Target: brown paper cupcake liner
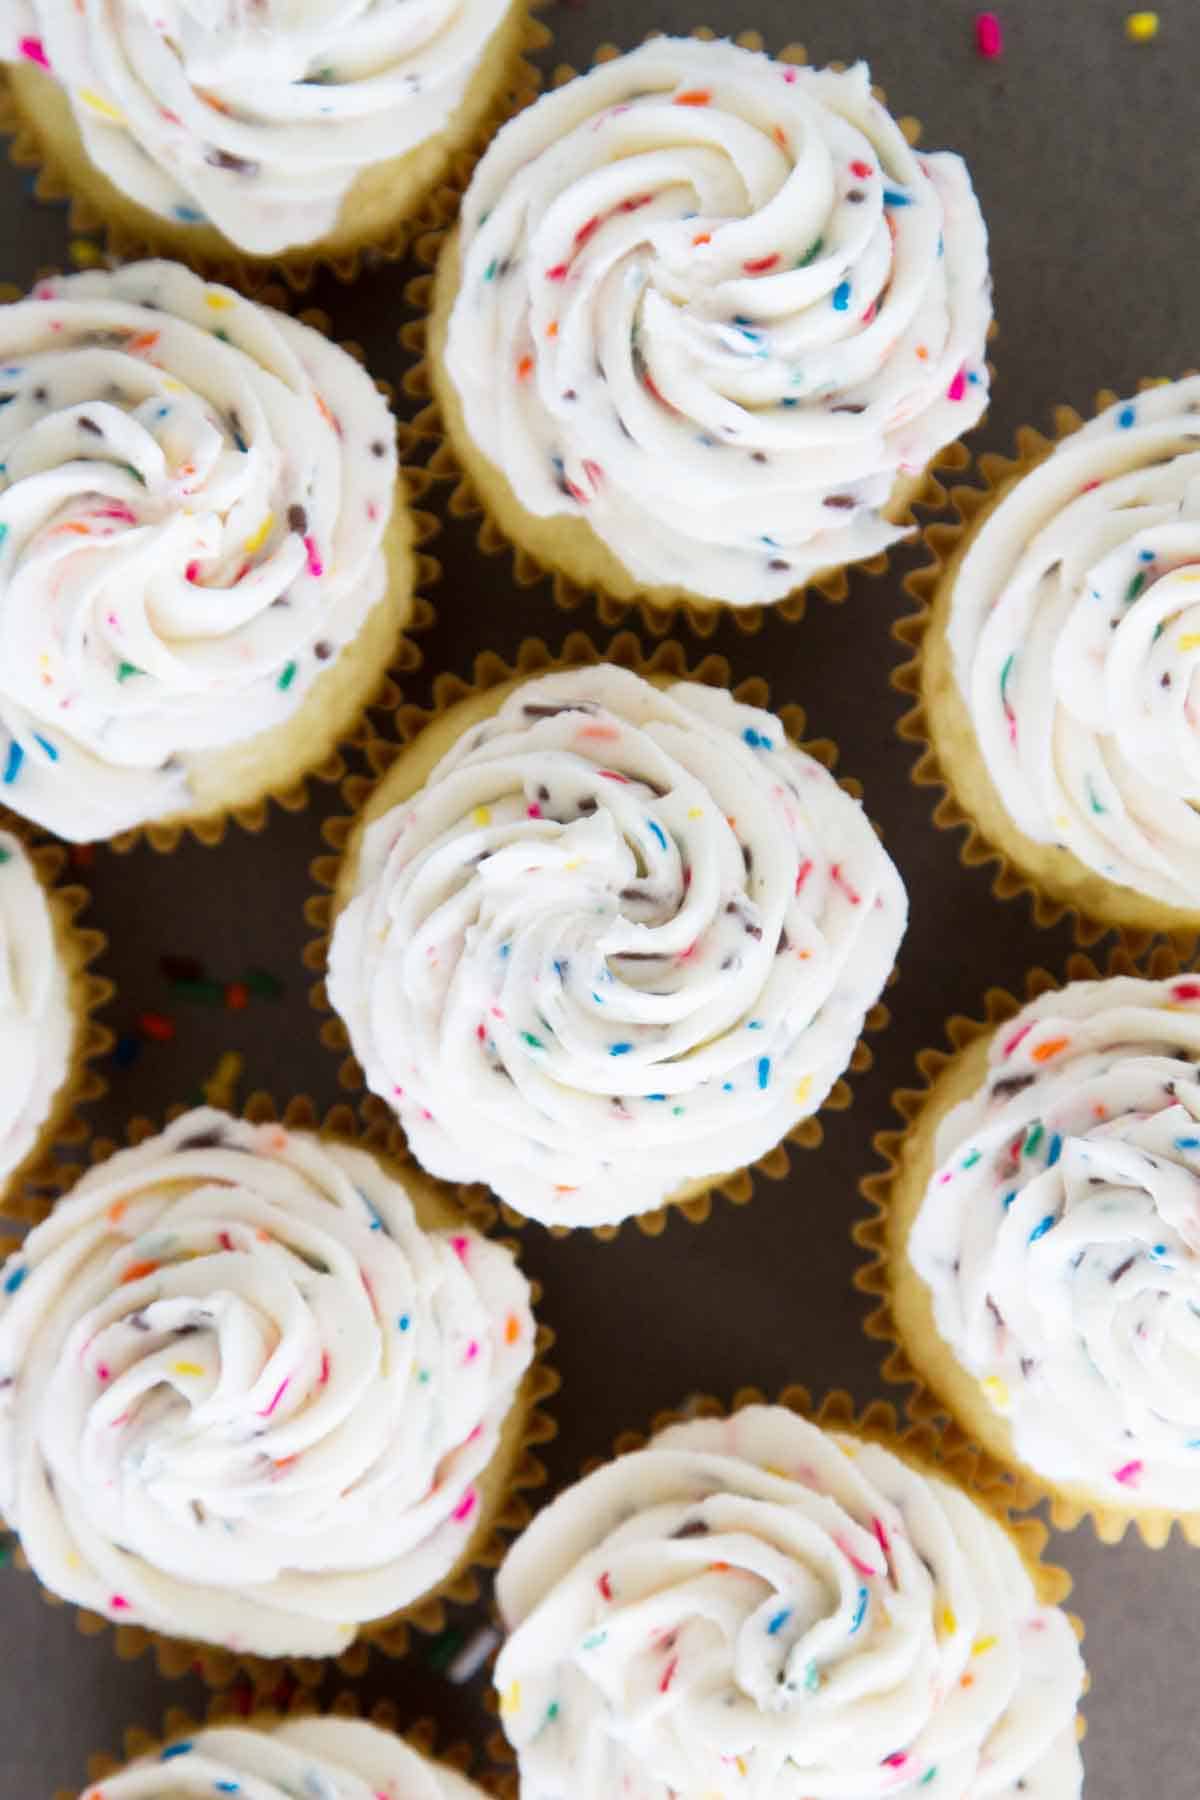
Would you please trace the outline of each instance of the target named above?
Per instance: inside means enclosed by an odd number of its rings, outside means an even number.
[[[611,1461],[645,1448],[652,1437],[669,1427],[698,1418],[726,1420],[750,1405],[779,1405],[824,1430],[844,1432],[887,1449],[926,1476],[939,1476],[954,1483],[1007,1533],[1017,1547],[1042,1605],[1064,1606],[1073,1588],[1069,1572],[1043,1559],[1050,1533],[1040,1520],[1014,1516],[1004,1468],[988,1455],[926,1421],[902,1421],[889,1401],[874,1400],[858,1411],[851,1395],[843,1389],[831,1390],[818,1404],[808,1387],[791,1383],[774,1397],[750,1385],[737,1390],[728,1404],[706,1393],[689,1396],[681,1406],[656,1413],[647,1431],[628,1430],[616,1437],[610,1457],[591,1457],[584,1463],[576,1479],[583,1479]],[[520,1800],[515,1754],[499,1728],[488,1744],[490,1756],[504,1772],[496,1788],[503,1800]],[[1068,1617],[1079,1643],[1084,1641],[1084,1624],[1071,1612]],[[487,1695],[488,1710],[498,1719],[500,1702],[493,1688]],[[1080,1742],[1086,1733],[1086,1722],[1080,1713],[1075,1723]]]
[[[475,1606],[484,1590],[484,1578],[501,1565],[509,1543],[532,1519],[529,1495],[546,1483],[546,1471],[535,1452],[557,1435],[557,1424],[544,1407],[562,1384],[550,1360],[556,1334],[538,1318],[534,1357],[514,1404],[524,1414],[519,1442],[510,1453],[512,1466],[499,1499],[481,1508],[478,1524],[460,1562],[428,1592],[394,1614],[361,1624],[353,1642],[336,1657],[265,1657],[165,1635],[137,1624],[116,1622],[64,1600],[39,1584],[42,1596],[52,1607],[70,1606],[82,1636],[111,1635],[118,1658],[129,1662],[152,1650],[160,1674],[171,1679],[196,1674],[211,1688],[223,1689],[238,1680],[257,1691],[282,1682],[313,1689],[332,1665],[349,1679],[363,1674],[372,1648],[396,1659],[408,1653],[412,1631],[438,1636],[448,1627],[447,1607]],[[290,1130],[307,1130],[364,1149],[400,1165],[411,1163],[414,1175],[428,1181],[406,1150],[398,1133],[363,1124],[345,1102],[322,1115],[308,1096],[294,1097],[281,1111],[269,1094],[258,1090],[248,1097],[238,1115],[256,1125],[278,1122]],[[463,1194],[464,1218],[470,1225],[516,1253],[520,1248],[511,1240],[495,1236],[494,1209],[473,1203],[471,1194]],[[188,1109],[174,1105],[161,1123],[137,1116],[125,1126],[128,1145],[139,1145]],[[91,1145],[91,1167],[101,1164],[121,1146],[100,1138]],[[530,1278],[531,1304],[536,1311],[542,1296],[541,1284]],[[29,1565],[17,1541],[15,1562],[28,1572]],[[456,1191],[438,1182],[450,1197]]]
[[[917,610],[892,626],[892,636],[909,650],[910,658],[891,672],[891,686],[914,701],[897,725],[899,736],[921,750],[910,773],[915,786],[941,790],[932,817],[938,829],[963,831],[958,857],[966,868],[993,864],[992,893],[998,900],[1029,897],[1034,923],[1047,929],[1067,918],[1080,945],[1087,948],[1113,929],[1134,955],[1141,955],[1158,936],[1169,937],[1186,957],[1196,953],[1198,934],[1196,927],[1132,927],[1121,923],[1115,906],[1107,918],[1094,917],[1068,896],[1051,893],[988,836],[958,798],[953,776],[936,749],[921,686],[927,636],[932,625],[934,600],[946,571],[964,551],[971,536],[1004,492],[1050,456],[1056,447],[1087,422],[1072,406],[1056,407],[1052,437],[1026,425],[1017,430],[1013,457],[986,452],[973,459],[964,451],[964,471],[982,481],[982,486],[955,485],[948,494],[953,520],[928,522],[921,535],[929,561],[906,577],[903,585]],[[1093,402],[1093,416],[1115,404],[1121,396],[1107,389],[1097,392]],[[1164,384],[1165,377],[1140,380],[1137,392]],[[1087,879],[1094,872],[1077,862],[1079,879]],[[1147,901],[1130,890],[1113,888],[1138,900]]]
[[[108,945],[104,933],[79,923],[92,898],[71,867],[68,850],[23,819],[0,807],[0,827],[22,841],[44,891],[52,919],[57,953],[66,965],[75,1020],[75,1038],[70,1068],[57,1092],[32,1150],[0,1185],[0,1216],[31,1225],[46,1215],[53,1200],[71,1178],[69,1168],[55,1159],[56,1149],[74,1150],[86,1140],[89,1131],[78,1109],[101,1099],[108,1085],[94,1065],[114,1047],[113,1033],[94,1016],[116,993],[112,981],[95,973],[92,966]]]
[[[420,316],[401,327],[401,343],[419,359],[403,378],[406,394],[427,403],[414,421],[414,431],[431,446],[426,467],[441,480],[454,483],[446,507],[452,518],[476,523],[478,548],[488,557],[511,552],[513,576],[518,587],[528,588],[549,577],[554,603],[566,613],[591,604],[606,628],[628,622],[635,611],[650,635],[665,636],[681,617],[698,636],[711,637],[721,619],[730,616],[744,633],[757,632],[768,614],[796,623],[804,616],[810,590],[832,603],[841,603],[849,596],[848,568],[878,577],[889,569],[888,552],[816,574],[780,602],[740,607],[695,596],[659,603],[645,598],[626,600],[576,582],[559,569],[547,565],[510,537],[490,512],[449,439],[441,408],[436,399],[428,354],[428,325],[437,261],[457,219],[463,187],[440,189],[433,197],[428,229],[416,238],[413,251],[427,271],[408,284],[404,297]],[[942,508],[948,495],[937,473],[956,474],[966,467],[969,454],[961,443],[953,442],[940,449],[921,475],[908,482],[894,522],[916,530],[920,524],[914,508]],[[732,40],[742,48],[762,52],[765,40],[758,31],[739,31]],[[792,43],[779,52],[776,60],[801,65],[809,60],[804,45]],[[896,121],[910,145],[919,141],[922,128],[918,120],[906,115]],[[620,48],[606,42],[593,53],[593,66],[621,56]],[[554,70],[553,86],[562,86],[579,73],[568,64]],[[720,35],[700,26],[690,34],[706,42]],[[875,86],[872,93],[885,105],[884,91]]]
[[[344,1689],[327,1705],[320,1705],[311,1691],[295,1688],[289,1693],[258,1694],[248,1686],[212,1694],[202,1718],[179,1706],[167,1709],[160,1732],[154,1733],[138,1725],[125,1728],[122,1754],[100,1749],[88,1755],[87,1785],[96,1785],[119,1773],[129,1762],[157,1755],[166,1748],[214,1727],[231,1726],[268,1730],[292,1718],[333,1717],[363,1721],[401,1738],[411,1748],[482,1786],[486,1784],[487,1770],[482,1777],[474,1765],[480,1759],[467,1744],[458,1741],[444,1742],[444,1735],[433,1719],[421,1718],[404,1727],[397,1706],[390,1700],[377,1701],[368,1707],[360,1695]],[[53,1800],[79,1800],[79,1790],[57,1788]]]
[[[410,215],[393,223],[378,241],[361,243],[344,252],[325,250],[319,245],[261,257],[239,252],[208,226],[203,246],[179,235],[179,228],[141,211],[108,218],[96,198],[76,191],[65,161],[37,133],[18,104],[4,64],[0,63],[0,138],[5,139],[10,162],[32,177],[32,193],[40,202],[67,206],[69,229],[120,262],[161,255],[185,263],[209,277],[251,294],[273,278],[282,277],[294,292],[305,293],[322,270],[349,286],[366,270],[402,259],[410,248],[415,234],[426,227],[429,196],[415,202]],[[447,166],[430,187],[435,192],[463,192],[482,152],[501,125],[537,95],[541,74],[528,59],[551,44],[551,33],[533,14],[543,0],[525,0],[504,80],[483,121],[468,143],[447,155]]]
[[[768,683],[755,677],[734,687],[726,658],[710,652],[693,666],[678,640],[661,641],[649,657],[632,631],[624,631],[600,648],[582,631],[571,631],[556,656],[542,639],[525,639],[512,665],[490,650],[475,657],[471,680],[444,671],[436,677],[431,708],[403,705],[391,716],[389,736],[375,736],[365,745],[372,776],[349,775],[341,789],[349,814],[326,819],[321,832],[334,853],[315,858],[310,872],[320,892],[305,904],[305,919],[320,934],[305,947],[304,963],[318,978],[310,993],[310,1004],[322,1016],[321,1041],[340,1058],[339,1083],[346,1092],[361,1093],[366,1077],[351,1048],[348,1032],[329,1002],[325,979],[335,912],[334,898],[339,872],[357,817],[394,762],[427,725],[460,702],[514,680],[528,680],[559,668],[613,663],[647,679],[689,680],[729,691],[742,703],[769,708]],[[789,1146],[814,1150],[824,1140],[819,1112],[846,1110],[853,1095],[843,1074],[816,1112],[797,1122],[777,1145],[749,1166],[712,1179],[684,1197],[615,1225],[582,1228],[601,1241],[614,1242],[626,1222],[648,1237],[660,1236],[673,1213],[699,1225],[710,1216],[714,1192],[740,1206],[752,1199],[755,1175],[772,1180],[785,1179],[790,1169]],[[790,740],[832,772],[838,760],[838,748],[830,739],[806,740],[803,708],[787,704],[777,710]],[[362,1115],[375,1128],[402,1135],[391,1109],[378,1096],[368,1095],[361,1102]],[[528,1222],[505,1203],[489,1199],[485,1187],[464,1185],[459,1189],[466,1204],[496,1206],[507,1224],[518,1227]],[[872,1066],[873,1055],[860,1035],[846,1072],[860,1075]],[[880,1001],[867,1013],[863,1032],[878,1032],[888,1024],[891,1015]],[[838,777],[841,788],[858,800],[863,788],[851,778]],[[552,1236],[567,1236],[568,1226],[546,1227]]]
[[[999,986],[986,990],[982,1017],[950,1016],[946,1025],[947,1048],[925,1049],[916,1059],[923,1086],[895,1090],[891,1103],[904,1125],[878,1133],[872,1143],[885,1167],[864,1177],[859,1189],[873,1212],[855,1224],[850,1235],[868,1259],[854,1274],[854,1285],[878,1303],[863,1325],[867,1336],[888,1347],[882,1371],[886,1380],[909,1390],[904,1403],[909,1416],[924,1426],[940,1428],[943,1441],[953,1452],[979,1448],[977,1434],[962,1420],[921,1365],[920,1353],[903,1340],[892,1300],[892,1208],[901,1171],[900,1152],[910,1130],[929,1104],[939,1078],[961,1053],[1005,1024],[1030,1002],[1071,982],[1129,976],[1165,980],[1185,972],[1187,966],[1171,945],[1161,942],[1138,961],[1125,943],[1112,946],[1102,966],[1079,950],[1070,954],[1062,981],[1041,967],[1027,972],[1023,1001]],[[1009,1506],[1021,1512],[1046,1502],[1054,1528],[1067,1532],[1089,1518],[1101,1542],[1118,1543],[1133,1523],[1149,1548],[1163,1548],[1176,1523],[1187,1542],[1200,1546],[1200,1513],[1179,1516],[1163,1509],[1120,1508],[1074,1491],[1065,1494],[1019,1459],[1010,1445],[1003,1457],[992,1443],[983,1451],[992,1467],[1002,1470]],[[1007,1436],[1007,1427],[997,1414],[996,1439]]]

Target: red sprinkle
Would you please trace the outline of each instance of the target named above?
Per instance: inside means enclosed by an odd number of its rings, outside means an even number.
[[[650,203],[654,196],[648,194],[628,199],[620,203],[619,210],[624,213],[631,213],[639,210]]]
[[[744,261],[743,268],[746,274],[756,275],[768,272],[772,268],[779,262],[779,256],[776,252],[765,257]]]
[[[237,982],[231,982],[226,985],[224,992],[224,1004],[227,1009],[235,1011],[245,1010],[249,1004],[250,996],[249,990],[245,983]]]
[[[595,216],[589,220],[576,232],[574,242],[577,248],[586,244],[598,229],[601,221],[599,216]]]
[[[669,1689],[677,1671],[679,1658],[674,1657],[668,1664],[659,1682],[659,1692],[665,1694]]]
[[[569,265],[565,262],[554,266],[546,271],[546,279],[556,282],[564,281],[569,271]]]
[[[1179,982],[1171,990],[1173,999],[1183,1002],[1200,1000],[1200,983],[1192,982]]]
[[[235,1247],[231,1237],[228,1231],[222,1230],[218,1235],[218,1241],[220,1248],[228,1252],[233,1252]]]
[[[601,1595],[606,1601],[611,1602],[613,1598],[610,1576],[607,1572],[601,1575],[598,1579],[597,1584],[598,1589]]]
[[[155,1012],[143,1012],[137,1018],[137,1029],[143,1037],[159,1042],[168,1042],[174,1039],[176,1032],[175,1022],[167,1015]]]
[[[536,802],[529,805],[527,809],[527,816],[531,819],[537,820],[543,817],[540,806]]]
[[[795,895],[799,894],[812,871],[813,865],[812,859],[806,857],[798,868],[795,884]]]
[[[185,573],[185,577],[188,582],[193,584],[197,582],[199,578],[199,561],[192,561],[186,566]]]
[[[323,1352],[322,1354],[320,1375],[319,1380],[319,1385],[326,1385],[330,1377],[331,1367],[330,1358],[328,1352]]]
[[[520,358],[517,364],[517,380],[526,380],[534,369],[534,358],[527,354]]]
[[[987,12],[977,15],[975,22],[975,38],[977,50],[980,56],[986,59],[995,59],[1001,55],[1003,48],[1003,36],[1000,20],[994,12]]]
[[[845,877],[840,864],[834,864],[831,868],[831,879],[846,895],[851,904],[856,906],[861,904],[862,896]]]
[[[604,472],[601,466],[593,460],[584,459],[582,463],[583,470],[594,488],[599,488],[604,476]]]

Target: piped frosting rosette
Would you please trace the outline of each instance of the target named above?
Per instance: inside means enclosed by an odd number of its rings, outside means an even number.
[[[904,535],[884,514],[900,478],[919,476],[939,448],[978,421],[986,401],[985,339],[991,315],[985,229],[964,163],[954,154],[918,155],[872,92],[864,64],[843,73],[785,65],[725,43],[660,38],[547,96],[503,128],[477,169],[462,209],[460,281],[444,357],[473,441],[504,475],[528,513],[583,518],[640,585],[677,587],[737,605],[778,600],[819,572],[874,554]]]
[[[938,1331],[1009,1428],[1017,1457],[1046,1481],[1080,1487],[1115,1507],[1200,1512],[1200,1020],[1200,982],[1186,976],[1162,982],[1119,977],[1046,993],[997,1030],[989,1047],[986,1082],[943,1119],[936,1138],[936,1169],[909,1237],[907,1257],[931,1291]]]
[[[0,1187],[34,1149],[57,1094],[69,1075],[76,1028],[68,974],[58,952],[54,923],[47,898],[26,850],[15,835],[0,829],[0,1071]]]
[[[646,1450],[618,1458],[561,1495],[515,1544],[499,1577],[498,1600],[510,1634],[495,1668],[505,1728],[518,1754],[524,1800],[733,1795],[753,1800],[868,1800],[902,1793],[947,1800],[1071,1800],[1083,1785],[1074,1719],[1084,1671],[1070,1622],[1060,1609],[1040,1603],[1032,1577],[1007,1532],[956,1485],[918,1469],[881,1444],[810,1424],[782,1407],[751,1406],[727,1420],[700,1420],[662,1430]]]
[[[482,1791],[448,1767],[424,1756],[387,1731],[361,1720],[327,1717],[289,1719],[268,1729],[236,1724],[212,1726],[140,1759],[85,1790],[79,1800],[181,1800],[185,1797],[244,1794],[256,1800],[291,1800],[300,1795],[324,1800],[482,1800]]]
[[[956,572],[948,631],[957,682],[991,780],[1006,811],[1028,839],[1066,847],[1089,871],[1193,914],[1200,889],[1200,741],[1193,715],[1200,693],[1200,375],[1117,402],[1067,438],[1001,495],[975,534]]]
[[[535,1348],[528,1287],[507,1251],[466,1230],[422,1231],[402,1186],[370,1156],[347,1145],[202,1109],[94,1169],[0,1270],[0,1507],[46,1587],[109,1619],[258,1656],[337,1655],[366,1622],[394,1615],[434,1588],[463,1560],[480,1524],[480,1484]]]
[[[0,30],[0,59],[30,62],[65,86],[88,157],[121,193],[160,217],[184,225],[212,224],[238,248],[261,257],[315,242],[332,232],[347,194],[362,171],[415,149],[451,122],[507,8],[505,0],[153,0],[84,0],[67,7],[54,0],[8,0]]]
[[[397,470],[393,423],[385,401],[353,358],[310,328],[163,261],[44,281],[27,300],[0,308],[0,794],[7,803],[66,839],[92,839],[189,810],[189,762],[238,744],[290,719],[319,674],[355,636],[386,587],[382,537],[392,509]]]
[[[465,733],[415,796],[373,818],[359,838],[349,900],[338,917],[329,958],[329,993],[371,1087],[396,1109],[419,1161],[449,1181],[484,1181],[519,1212],[548,1224],[602,1226],[659,1207],[688,1188],[755,1161],[818,1107],[849,1062],[865,1018],[889,975],[907,917],[904,887],[863,812],[816,760],[792,745],[776,717],[695,682],[658,686],[614,665],[554,672],[515,686],[492,716]]]

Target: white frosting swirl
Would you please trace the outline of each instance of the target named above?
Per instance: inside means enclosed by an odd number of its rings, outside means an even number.
[[[188,758],[244,741],[290,718],[321,669],[354,637],[386,586],[382,541],[397,477],[394,432],[386,403],[353,359],[314,330],[168,263],[152,262],[43,282],[27,300],[0,309],[0,794],[7,803],[67,839],[93,839],[189,808]]]
[[[66,88],[88,157],[132,201],[177,224],[213,224],[233,245],[258,256],[315,243],[332,232],[347,194],[361,172],[416,149],[452,123],[494,33],[508,11],[508,0],[75,0],[6,0],[7,19],[0,24],[0,59],[25,59],[50,72]]]
[[[0,1505],[35,1571],[50,1590],[117,1621],[262,1655],[335,1655],[354,1638],[358,1624],[397,1612],[440,1582],[463,1556],[481,1522],[480,1482],[535,1347],[528,1288],[508,1252],[465,1230],[422,1231],[404,1189],[370,1155],[346,1145],[201,1109],[91,1171],[0,1271]]]
[[[206,1729],[139,1760],[84,1791],[81,1800],[182,1800],[186,1797],[244,1793],[248,1800],[292,1800],[300,1794],[312,1800],[482,1800],[482,1791],[446,1766],[420,1754],[391,1733],[361,1720],[330,1717],[310,1717],[283,1721],[268,1728],[228,1725]]]
[[[936,1140],[937,1166],[909,1238],[908,1261],[931,1289],[938,1331],[1008,1423],[1019,1459],[1052,1482],[1076,1483],[1118,1505],[1200,1511],[1200,1037],[1200,981],[1185,977],[1160,983],[1127,978],[1078,983],[1041,997],[996,1032],[989,1047],[986,1082],[941,1122]]]
[[[58,953],[54,923],[43,887],[21,842],[9,832],[0,830],[0,1072],[0,1186],[33,1150],[55,1096],[68,1076],[75,1034],[68,976]]]
[[[371,1086],[397,1110],[416,1156],[432,1171],[455,1181],[484,1181],[526,1216],[565,1226],[606,1224],[661,1205],[685,1186],[753,1162],[818,1106],[843,1070],[891,968],[907,917],[903,884],[861,809],[820,764],[790,743],[776,717],[695,682],[661,687],[605,664],[519,683],[492,717],[465,733],[415,796],[370,823],[361,839],[352,898],[337,920],[330,953],[329,992]]]
[[[640,584],[682,587],[736,605],[780,599],[818,571],[874,554],[904,534],[883,515],[899,476],[919,474],[941,446],[978,421],[986,402],[985,338],[991,315],[985,230],[964,163],[952,154],[917,156],[871,90],[864,64],[841,74],[779,64],[729,44],[663,38],[593,70],[525,111],[502,130],[478,167],[463,205],[460,280],[444,358],[473,438],[532,514],[583,518]]]
[[[495,1668],[505,1728],[519,1755],[522,1800],[670,1800],[670,1796],[744,1796],[749,1800],[872,1800],[898,1794],[947,1800],[1073,1800],[1083,1784],[1074,1720],[1084,1672],[1070,1622],[1060,1609],[1040,1604],[1030,1575],[1008,1534],[959,1488],[911,1467],[889,1450],[846,1433],[822,1431],[780,1407],[756,1406],[730,1418],[677,1425],[571,1488],[539,1516],[511,1551],[498,1580],[499,1607],[511,1633]]]
[[[1018,480],[986,517],[956,572],[948,633],[957,681],[990,776],[1009,815],[1027,838],[1065,846],[1089,871],[1194,914],[1200,887],[1200,734],[1195,719],[1200,697],[1200,375],[1119,401],[1056,446],[1049,458]]]

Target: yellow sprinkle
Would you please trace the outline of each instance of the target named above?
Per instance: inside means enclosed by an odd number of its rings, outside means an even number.
[[[778,1478],[791,1481],[792,1477],[788,1471],[776,1465],[766,1465],[766,1472]]]
[[[1181,569],[1177,569],[1171,572],[1174,579],[1179,582],[1188,583],[1193,583],[1200,582],[1200,572],[1192,571],[1185,571]]]
[[[273,513],[268,512],[258,529],[243,543],[243,551],[248,554],[254,554],[261,548],[266,541],[274,525],[274,517]]]
[[[100,246],[91,240],[84,238],[76,238],[71,240],[69,247],[70,258],[76,266],[85,268],[99,266],[105,260]]]
[[[977,1639],[972,1646],[972,1655],[980,1656],[995,1648],[998,1640],[994,1635]]]
[[[206,305],[211,309],[220,311],[231,308],[235,303],[235,297],[219,289],[210,289],[205,296]]]
[[[740,1756],[735,1758],[735,1765],[740,1776],[745,1777],[747,1773],[747,1767],[744,1759]]]
[[[472,811],[472,822],[478,826],[487,826],[491,821],[491,812],[486,806],[480,805]]]
[[[563,866],[566,872],[574,872],[583,866],[584,859],[574,859]]]
[[[205,1372],[203,1366],[193,1362],[181,1361],[172,1365],[172,1373],[181,1376],[201,1376]]]
[[[1138,11],[1128,15],[1125,22],[1126,36],[1133,42],[1149,42],[1157,35],[1160,25],[1159,15],[1152,11]]]
[[[952,1609],[946,1607],[941,1614],[940,1625],[943,1635],[952,1636],[957,1632],[958,1624],[956,1616]]]
[[[68,1553],[66,1560],[67,1566],[70,1570],[77,1570],[82,1567],[82,1560],[76,1552],[73,1551]]]
[[[173,394],[182,392],[183,388],[182,384],[172,378],[164,377],[162,384],[164,391]]]
[[[1007,1410],[1010,1404],[1010,1395],[1006,1384],[1000,1377],[991,1376],[984,1379],[981,1384],[991,1403],[999,1410]]]
[[[509,1717],[513,1716],[520,1710],[521,1702],[521,1687],[519,1681],[514,1681],[504,1692],[501,1696],[500,1705],[502,1715]]]
[[[100,116],[115,124],[123,126],[127,123],[123,112],[94,91],[89,89],[80,89],[77,97],[86,105]]]
[[[694,807],[689,809],[687,816],[690,819],[700,818],[704,816],[704,809],[700,807]]]
[[[812,1075],[801,1078],[794,1091],[794,1102],[800,1106],[806,1103],[811,1092],[813,1081]]]
[[[226,1051],[220,1058],[212,1076],[202,1085],[206,1101],[211,1106],[228,1110],[234,1106],[236,1099],[236,1087],[243,1068],[243,1057],[236,1052]]]
[[[1177,648],[1182,652],[1188,652],[1200,648],[1200,633],[1189,633],[1182,636],[1177,642]]]

